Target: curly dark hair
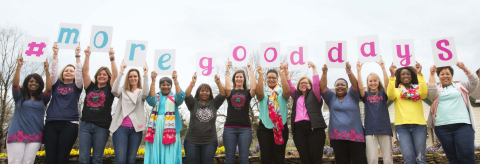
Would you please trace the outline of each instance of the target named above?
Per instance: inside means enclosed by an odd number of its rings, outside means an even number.
[[[200,100],[199,97],[200,92],[202,89],[206,89],[209,90],[210,94],[209,96],[209,100],[212,100],[213,98],[213,93],[211,88],[208,84],[204,83],[205,84],[202,84],[198,87],[194,98],[198,100]]]
[[[24,80],[21,88],[21,92],[23,97],[21,104],[23,107],[23,102],[26,100],[30,99],[32,96],[36,99],[34,100],[40,101],[42,97],[41,96],[43,92],[44,86],[45,85],[43,79],[39,74],[35,73],[31,74],[29,74]],[[39,85],[39,88],[31,95],[29,90],[28,89],[28,83],[31,78],[34,78]]]
[[[405,69],[408,69],[406,70],[410,71],[411,75],[411,84],[415,84],[417,85],[419,84],[417,76],[417,72],[415,68],[410,66],[405,66],[407,67],[402,67],[396,70],[395,75],[396,78],[395,83],[395,88],[398,88],[399,84],[401,84],[401,71]]]
[[[450,66],[447,66],[443,67],[438,67],[437,70],[437,76],[439,76],[440,72],[445,69],[448,69],[452,75],[453,76],[454,75],[454,71],[452,67]]]

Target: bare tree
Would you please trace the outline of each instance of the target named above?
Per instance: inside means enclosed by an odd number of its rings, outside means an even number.
[[[6,136],[6,132],[7,130],[13,115],[14,104],[13,100],[11,96],[12,82],[13,78],[17,65],[16,59],[20,56],[22,51],[23,41],[25,33],[19,29],[14,27],[0,27],[0,61],[2,65],[0,73],[0,136],[0,152],[3,152],[4,143],[3,141]],[[25,76],[31,73],[38,73],[43,76],[45,74],[43,68],[43,63],[30,62],[26,62],[22,68],[21,73],[21,80],[23,80]]]

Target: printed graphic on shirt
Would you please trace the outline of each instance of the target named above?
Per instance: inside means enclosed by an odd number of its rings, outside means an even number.
[[[238,93],[236,94],[231,96],[231,102],[233,107],[237,110],[243,109],[241,108],[244,107],[246,100],[245,95]]]
[[[199,108],[197,111],[196,116],[199,120],[201,122],[208,122],[212,119],[213,115],[212,109],[211,111],[208,107],[204,107],[206,108]]]
[[[73,88],[67,87],[62,88],[58,87],[57,88],[58,92],[63,95],[65,95],[69,92],[73,92],[74,91]]]
[[[367,96],[366,99],[368,101],[371,103],[380,103],[378,102],[383,101],[383,96],[371,95],[372,96]]]
[[[87,102],[87,106],[91,108],[88,109],[92,110],[96,110],[95,111],[101,110],[99,108],[104,106],[106,98],[104,91],[92,91],[91,93],[90,91],[86,98]]]

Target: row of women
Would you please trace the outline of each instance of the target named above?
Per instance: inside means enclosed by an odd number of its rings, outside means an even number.
[[[7,148],[9,163],[33,163],[37,151],[44,142],[46,154],[46,163],[68,163],[69,153],[78,135],[79,139],[79,163],[102,163],[103,152],[109,135],[113,133],[112,137],[116,163],[135,163],[136,154],[142,139],[142,132],[146,130],[145,163],[182,163],[180,131],[183,130],[178,108],[184,101],[190,113],[190,120],[184,144],[187,163],[212,164],[217,147],[216,113],[226,98],[228,103],[227,114],[223,135],[227,163],[233,163],[238,146],[240,163],[248,163],[249,150],[252,140],[252,130],[249,111],[251,99],[256,96],[260,106],[259,125],[257,131],[262,163],[284,163],[286,144],[289,138],[289,127],[287,123],[287,103],[289,98],[293,99],[291,116],[293,139],[300,156],[302,163],[322,163],[323,149],[326,137],[325,128],[327,128],[322,112],[323,101],[328,105],[330,112],[328,136],[335,153],[336,163],[378,163],[378,146],[380,146],[384,163],[392,163],[392,132],[387,105],[388,98],[395,103],[395,130],[405,163],[425,163],[425,152],[427,133],[427,123],[425,119],[421,100],[428,96],[433,102],[428,121],[428,126],[434,128],[450,163],[475,163],[474,148],[474,118],[467,94],[477,88],[479,79],[460,62],[456,65],[468,76],[468,82],[452,83],[453,71],[451,67],[431,67],[428,86],[424,80],[419,62],[415,67],[389,68],[390,78],[382,60],[378,63],[383,71],[383,81],[373,72],[367,76],[365,92],[361,79],[362,63],[357,63],[358,81],[347,61],[346,68],[348,80],[341,78],[334,82],[334,92],[327,87],[327,66],[323,65],[321,79],[315,65],[309,61],[309,66],[313,71],[313,78],[301,77],[295,86],[290,80],[288,64],[266,71],[265,86],[263,78],[255,79],[252,66],[248,63],[248,71],[251,89],[247,88],[245,71],[238,70],[230,77],[231,62],[227,64],[224,88],[218,76],[214,78],[220,94],[214,96],[211,88],[207,83],[198,86],[194,97],[191,93],[196,83],[196,73],[184,93],[178,84],[176,71],[171,78],[164,77],[159,80],[160,92],[155,93],[156,73],[151,73],[152,84],[148,83],[148,66],[143,67],[143,82],[138,69],[130,69],[126,74],[124,85],[119,87],[126,67],[123,61],[118,74],[113,49],[109,53],[112,71],[107,67],[98,68],[92,80],[89,74],[90,48],[85,49],[85,59],[83,67],[80,60],[80,46],[75,50],[76,65],[67,65],[58,73],[58,49],[55,43],[52,67],[45,61],[46,83],[39,74],[29,74],[20,87],[20,71],[23,64],[22,58],[18,59],[18,64],[13,83],[14,115],[8,131]],[[79,98],[84,88],[86,92],[81,118],[78,111]],[[365,129],[362,124],[359,104],[360,100],[365,104]],[[144,101],[153,108],[147,121],[144,115]],[[116,96],[119,100],[112,118],[111,114],[113,101]],[[257,67],[258,77],[265,77],[262,68]],[[435,83],[435,73],[440,78],[440,84]],[[44,121],[45,108],[49,102],[46,114]],[[282,88],[278,83],[280,77]]]

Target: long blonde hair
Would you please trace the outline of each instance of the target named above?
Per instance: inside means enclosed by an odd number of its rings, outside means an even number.
[[[137,72],[138,78],[137,88],[143,89],[142,88],[141,82],[142,83],[140,74],[138,70],[133,68],[129,70],[125,79],[124,85],[124,89],[128,91],[130,91],[131,87],[129,83],[129,76],[130,72],[134,72],[133,71]]]
[[[58,78],[61,83],[64,83],[63,74],[66,68],[69,67],[73,67],[74,71],[75,70],[75,66],[71,64],[69,64],[65,66],[60,73],[60,76],[59,74]],[[54,83],[56,82],[51,82]],[[75,75],[74,76],[75,78]],[[75,79],[74,80],[75,82]]]
[[[379,81],[378,91],[380,91],[384,89],[384,87],[381,80],[380,81],[380,77],[375,73],[370,73],[367,77],[366,81],[367,87],[367,91],[370,92],[371,90],[368,84],[368,80],[370,76],[374,77],[375,78]]]
[[[297,86],[297,90],[300,91],[299,89],[300,83],[302,80],[307,79],[309,84],[310,84],[311,87],[313,87],[313,85],[311,79],[307,78],[309,77],[304,76],[302,77],[298,80]]]

